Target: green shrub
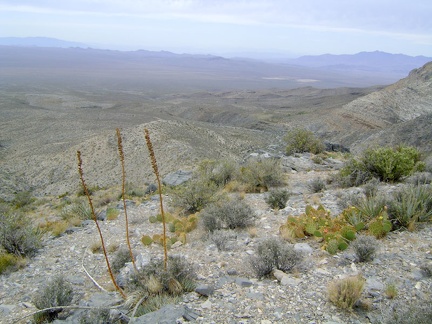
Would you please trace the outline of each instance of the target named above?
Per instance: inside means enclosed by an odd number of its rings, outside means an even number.
[[[412,230],[415,228],[417,222],[427,222],[432,220],[432,186],[428,185],[410,185],[394,193],[393,198],[389,203],[388,210],[389,216],[395,226],[396,229],[403,227]]]
[[[222,160],[218,161],[210,160],[205,160],[200,163],[198,170],[198,177],[200,178],[207,179],[215,184],[219,187],[225,186],[228,182],[232,180],[237,176],[238,172],[238,166],[234,161],[230,160]]]
[[[378,240],[376,239],[372,236],[363,235],[359,235],[351,244],[351,246],[354,251],[356,258],[357,262],[366,262],[371,261],[374,259],[378,245]]]
[[[181,208],[190,213],[195,213],[203,208],[207,205],[217,200],[216,194],[218,189],[217,185],[213,182],[208,181],[207,179],[203,179],[199,178],[188,182],[186,185],[181,186],[177,188],[173,192],[173,205]]]
[[[41,310],[47,308],[62,306],[67,306],[71,304],[73,297],[73,289],[71,285],[61,276],[57,276],[50,281],[42,290],[35,295],[33,299],[33,303],[37,309]],[[38,323],[50,322],[56,319],[58,315],[63,309],[61,308],[55,308],[57,309],[48,310],[34,315],[34,320]]]
[[[276,159],[267,158],[269,159],[255,160],[257,159],[250,159],[244,166],[240,168],[240,180],[245,186],[245,190],[248,192],[256,192],[267,191],[271,187],[275,187],[283,184],[283,173],[280,161]]]
[[[86,203],[82,201],[74,203],[67,205],[61,210],[60,217],[65,220],[68,220],[73,218],[76,217],[82,220],[90,220],[93,218],[90,207],[89,207],[88,203]]]
[[[284,209],[288,200],[290,196],[290,193],[286,190],[276,190],[274,189],[270,191],[269,192],[265,199],[266,202],[271,208],[276,209]]]
[[[284,272],[289,272],[299,265],[303,259],[302,254],[294,249],[292,245],[288,244],[277,238],[270,238],[263,241],[257,246],[256,255],[250,257],[250,264],[257,277],[260,278],[270,275],[274,269],[278,269]]]
[[[18,262],[18,258],[15,255],[7,253],[1,253],[0,251],[0,274],[4,273],[15,266]]]
[[[328,294],[330,301],[334,303],[338,307],[344,309],[352,309],[355,304],[360,298],[364,288],[365,281],[363,277],[359,275],[360,276],[354,276],[332,281],[329,285],[328,290]]]
[[[201,217],[205,230],[211,232],[225,228],[231,229],[244,228],[253,225],[255,217],[256,217],[254,212],[250,206],[240,199],[234,199],[230,200],[226,200],[222,202],[214,204],[208,207],[201,213]]]
[[[402,177],[410,175],[416,171],[422,171],[424,168],[424,164],[420,160],[420,153],[416,148],[408,146],[399,146],[395,148],[387,147],[366,150],[363,154],[362,162],[371,173],[382,181],[386,181],[394,182],[399,181]]]
[[[425,164],[420,159],[420,153],[416,148],[408,146],[399,146],[395,148],[385,147],[365,150],[359,159],[351,159],[345,163],[344,167],[339,172],[337,179],[342,187],[357,186],[367,183],[371,179],[376,178],[381,181],[392,182],[398,181],[403,177],[411,175],[415,172],[424,170]]]
[[[380,183],[380,182],[377,178],[373,178],[363,185],[363,189],[364,193],[367,198],[372,198],[376,196],[378,192],[378,187]]]
[[[41,235],[40,231],[32,226],[22,213],[8,213],[6,214],[0,214],[0,246],[8,253],[20,256],[33,256],[41,246]]]
[[[284,138],[287,144],[286,151],[287,155],[291,155],[295,153],[299,153],[308,152],[315,154],[320,153],[324,151],[325,147],[324,143],[318,138],[310,131],[302,128],[298,128],[287,132],[289,133]]]
[[[20,208],[28,205],[34,202],[35,200],[34,196],[33,198],[30,191],[23,191],[17,193],[12,201],[12,203],[16,208]]]
[[[87,311],[80,317],[79,324],[108,324],[112,323],[111,319],[110,318],[110,310],[108,309],[93,309]]]
[[[373,175],[366,167],[361,161],[352,158],[347,161],[336,177],[336,181],[338,182],[340,186],[345,188],[348,187],[359,186],[364,184],[373,179]]]

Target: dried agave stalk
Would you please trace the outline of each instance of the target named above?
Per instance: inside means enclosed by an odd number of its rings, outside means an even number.
[[[153,147],[148,129],[144,129],[145,137],[151,161],[152,166],[158,185],[158,189],[160,205],[160,210],[162,218],[163,230],[163,237],[164,259],[164,269],[166,272],[167,268],[167,263],[168,257],[167,253],[166,230],[166,224],[164,211],[163,206],[162,191],[160,177],[157,164],[156,158],[154,152]]]
[[[117,128],[116,131],[118,142],[118,148],[122,169],[122,198],[125,216],[125,220],[126,238],[127,244],[132,262],[134,269],[137,274],[138,271],[134,258],[134,257],[130,243],[129,234],[127,208],[126,204],[125,191],[125,186],[126,176],[124,158],[124,154],[121,135],[119,128]]]
[[[102,247],[106,262],[108,271],[114,286],[119,292],[122,296],[123,298],[127,298],[123,291],[117,284],[114,277],[108,258],[102,233],[100,227],[98,223],[97,218],[93,204],[87,187],[85,183],[84,176],[82,168],[82,163],[81,152],[77,151],[78,166],[78,170],[80,178],[83,188],[85,194],[88,200],[93,220],[95,222],[100,238]]]

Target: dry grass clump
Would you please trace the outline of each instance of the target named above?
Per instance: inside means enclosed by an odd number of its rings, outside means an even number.
[[[361,275],[356,275],[358,276],[353,276],[342,279],[332,281],[328,287],[328,296],[331,302],[332,302],[338,307],[344,309],[352,309],[361,296],[364,288],[365,280]]]

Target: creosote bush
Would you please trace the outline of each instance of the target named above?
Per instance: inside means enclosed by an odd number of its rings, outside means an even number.
[[[236,198],[237,199],[225,200],[211,205],[201,212],[202,223],[206,231],[213,232],[216,230],[227,229],[246,228],[253,225],[256,215],[250,206],[243,200]]]
[[[249,260],[250,265],[258,278],[269,276],[275,268],[276,269],[286,272],[292,271],[295,267],[299,266],[303,258],[302,254],[294,249],[293,245],[287,243],[277,238],[271,238],[263,241],[259,244],[256,251],[256,255],[251,256]]]
[[[357,276],[353,276],[342,279],[332,281],[328,287],[328,296],[331,302],[332,302],[338,307],[344,309],[352,309],[355,304],[360,298],[364,289],[365,279],[360,275]]]
[[[291,155],[297,153],[309,152],[315,154],[320,153],[324,151],[325,147],[324,143],[318,138],[314,134],[314,133],[310,131],[303,128],[297,128],[288,132],[284,138],[287,144],[286,151],[287,155]]]
[[[271,208],[276,209],[284,209],[289,198],[290,197],[290,193],[286,190],[281,190],[273,189],[272,191],[271,189],[265,199],[266,202]]]
[[[356,260],[359,262],[366,262],[371,261],[374,259],[378,245],[378,241],[375,237],[371,236],[364,235],[360,235],[350,244],[355,254]]]
[[[395,148],[389,147],[384,147],[365,150],[360,158],[356,159],[350,159],[340,171],[337,179],[342,187],[358,186],[366,183],[373,178],[377,178],[381,181],[390,182],[395,182],[399,181],[404,177],[408,176],[418,171],[423,171],[426,165],[421,160],[420,152],[414,147],[401,145]]]
[[[37,309],[41,310],[47,308],[62,306],[67,306],[71,304],[73,297],[73,289],[71,285],[61,276],[57,276],[47,283],[45,287],[41,291],[35,295],[33,299],[33,303]],[[58,315],[63,309],[61,308],[55,308],[57,309],[48,310],[34,315],[34,319],[36,323],[41,323],[50,322],[56,319]]]

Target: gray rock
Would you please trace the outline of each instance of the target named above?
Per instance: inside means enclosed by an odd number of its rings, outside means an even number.
[[[107,213],[106,210],[103,210],[97,214],[97,220],[104,221],[105,221],[107,217]]]
[[[227,274],[231,276],[234,276],[238,274],[238,272],[234,269],[229,269],[228,271],[227,269]]]
[[[2,304],[1,306],[0,304],[0,315],[6,316],[13,312],[16,307],[15,305],[6,305]]]
[[[132,207],[136,206],[136,202],[132,200],[126,200],[125,203],[126,203],[126,207]],[[123,201],[122,201],[117,204],[116,208],[122,210],[124,209],[124,205]]]
[[[150,323],[159,324],[176,324],[178,319],[183,318],[186,312],[185,307],[180,305],[166,305],[157,311],[146,314],[137,318],[132,318],[129,323],[132,324],[146,324]]]
[[[164,178],[163,179],[162,183],[168,186],[177,186],[184,183],[185,182],[189,181],[192,177],[192,171],[187,171],[179,170],[177,171],[169,174]]]
[[[253,282],[246,278],[237,277],[235,283],[236,281],[236,284],[242,287],[249,287],[253,285]]]
[[[200,285],[196,287],[195,292],[203,296],[205,296],[207,297],[213,294],[214,292],[214,287],[210,285]]]
[[[311,255],[313,251],[312,247],[307,243],[296,243],[294,246],[294,250],[302,253],[306,255]]]

